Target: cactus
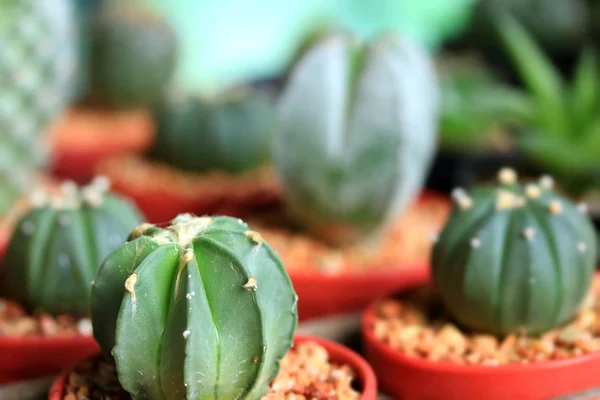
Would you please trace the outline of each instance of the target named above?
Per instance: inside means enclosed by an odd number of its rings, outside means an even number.
[[[266,393],[269,383],[278,374],[280,360],[290,348],[297,323],[297,297],[279,258],[259,233],[250,230],[242,220],[226,217],[195,217],[183,213],[172,221],[172,225],[164,229],[148,224],[142,224],[132,232],[129,241],[106,258],[100,269],[92,291],[92,320],[95,337],[106,357],[115,360],[120,383],[134,398],[213,399],[257,399]]]
[[[434,154],[437,130],[439,88],[430,57],[406,41],[392,34],[384,34],[364,47],[349,35],[333,34],[307,52],[294,70],[281,98],[277,129],[274,139],[274,158],[291,214],[312,233],[332,242],[351,242],[375,233],[400,212],[419,191]]]
[[[166,21],[149,8],[127,4],[103,4],[93,19],[90,34],[90,43],[87,79],[89,87],[86,100],[93,104],[114,108],[144,107],[155,104],[160,99],[174,72],[177,59],[176,35]]]
[[[22,0],[2,2],[0,6],[0,87],[1,94],[0,104],[0,217],[5,217],[17,201],[34,183],[37,168],[43,166],[47,161],[47,154],[39,140],[41,134],[56,115],[62,111],[69,99],[72,88],[71,78],[75,67],[75,44],[73,38],[73,24],[71,0],[50,0],[46,1]]]
[[[186,171],[206,171],[212,169],[219,169],[235,173],[256,167],[268,161],[269,153],[269,144],[274,121],[274,108],[270,98],[258,89],[244,88],[224,93],[219,98],[205,99],[190,95],[171,94],[156,111],[157,127],[157,138],[151,155],[155,158]]]
[[[141,221],[138,212],[129,202],[107,193],[108,181],[104,178],[98,177],[89,185],[80,189],[73,183],[68,181],[63,184],[59,193],[51,196],[42,192],[36,192],[32,197],[33,208],[21,218],[15,229],[3,261],[6,295],[31,310],[38,309],[54,314],[66,313],[88,315],[91,295],[91,285],[102,259],[126,240],[128,233]]]
[[[577,311],[591,284],[595,268],[596,252],[594,231],[582,205],[578,207],[552,191],[552,179],[547,175],[538,182],[523,186],[518,183],[515,171],[511,169],[502,169],[499,174],[500,185],[496,187],[480,187],[467,194],[463,189],[457,189],[452,193],[456,204],[433,249],[432,270],[434,285],[450,314],[460,323],[474,330],[500,335],[518,332],[537,334],[553,328],[569,320]]]

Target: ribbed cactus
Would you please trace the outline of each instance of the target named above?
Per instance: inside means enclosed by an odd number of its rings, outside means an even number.
[[[123,243],[131,230],[141,222],[137,211],[129,202],[107,193],[108,183],[105,178],[98,178],[89,185],[80,189],[71,182],[64,182],[59,194],[35,193],[32,198],[33,208],[21,218],[15,229],[3,261],[4,285],[7,297],[13,298],[31,310],[40,309],[53,314],[70,313],[81,315],[88,315],[91,295],[91,284],[104,257]]]
[[[276,133],[274,137],[274,158],[292,214],[313,233],[331,241],[344,242],[355,240],[376,231],[405,207],[419,191],[434,153],[437,133],[438,85],[429,55],[403,39],[391,34],[385,34],[364,46],[348,35],[334,34],[319,43],[304,55],[292,73],[281,99]]]
[[[502,169],[499,174],[500,185],[496,187],[480,187],[467,194],[462,188],[454,191],[455,206],[433,249],[432,270],[434,284],[450,314],[459,322],[472,329],[499,335],[520,332],[535,334],[548,330],[567,321],[576,313],[590,286],[595,269],[596,251],[594,231],[582,205],[578,207],[552,191],[552,179],[547,176],[534,183],[523,186],[518,183],[516,173],[510,169]]]
[[[36,168],[44,164],[46,159],[39,137],[50,122],[64,108],[72,93],[72,78],[75,66],[75,50],[73,9],[70,0],[49,0],[45,1],[29,0],[0,1],[0,187],[0,218],[6,215],[15,202],[32,186]]]
[[[218,98],[206,99],[195,96],[172,93],[157,110],[157,137],[153,152],[154,157],[176,167],[190,171],[205,171],[213,169],[219,169],[231,172],[238,172],[258,166],[268,161],[270,140],[274,122],[274,105],[266,93],[254,88],[243,88],[222,94]]]
[[[149,8],[139,5],[106,3],[101,6],[93,18],[89,33],[90,48],[88,52],[89,59],[86,64],[90,71],[86,73],[89,87],[87,95],[88,101],[102,106],[118,108],[139,107],[152,105],[160,99],[175,70],[177,58],[177,39],[174,32],[165,20]]]
[[[92,319],[95,337],[106,357],[115,359],[120,383],[135,398],[166,399],[257,399],[266,393],[269,384],[278,372],[280,360],[290,348],[297,322],[297,298],[287,274],[278,256],[257,232],[251,231],[243,221],[228,217],[199,217],[183,214],[172,221],[172,225],[164,229],[145,223],[134,230],[129,241],[106,258],[99,271],[92,293]]]

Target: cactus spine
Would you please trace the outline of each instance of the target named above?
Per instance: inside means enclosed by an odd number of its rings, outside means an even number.
[[[140,223],[140,217],[136,209],[128,202],[107,193],[109,183],[103,178],[98,178],[91,184],[81,189],[71,182],[64,183],[59,194],[51,196],[45,193],[35,193],[32,198],[33,208],[21,218],[16,227],[3,261],[6,294],[30,309],[40,309],[54,314],[69,313],[80,315],[89,315],[91,286],[101,261],[124,241],[131,229]]]
[[[274,157],[292,215],[313,233],[333,242],[353,241],[376,232],[407,205],[419,191],[434,153],[437,129],[438,86],[430,58],[422,51],[398,36],[385,34],[364,46],[348,35],[335,34],[322,41],[303,55],[282,95],[278,118],[277,133],[274,138]]]
[[[257,399],[266,393],[269,384],[278,372],[280,360],[290,348],[297,322],[297,297],[278,256],[257,232],[251,231],[243,221],[229,217],[199,218],[184,213],[172,221],[172,225],[164,229],[145,223],[134,230],[129,241],[106,258],[95,281],[92,297],[92,319],[95,337],[106,357],[115,359],[120,383],[134,398],[213,399]]]
[[[546,176],[538,184],[519,185],[514,170],[504,169],[499,173],[500,187],[480,187],[468,194],[460,189],[454,191],[455,206],[433,250],[432,273],[435,286],[448,310],[458,322],[472,329],[499,335],[523,331],[528,334],[540,333],[564,323],[576,313],[590,286],[595,269],[596,251],[594,230],[582,207],[578,207],[552,191],[552,179]]]

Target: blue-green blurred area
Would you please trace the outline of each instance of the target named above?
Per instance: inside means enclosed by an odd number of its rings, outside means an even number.
[[[430,49],[436,49],[447,39],[461,31],[467,23],[474,0],[446,0],[442,1],[398,0],[367,1],[363,0],[308,0],[284,2],[276,0],[176,0],[106,0],[118,3],[130,2],[152,7],[167,19],[177,34],[181,53],[175,77],[176,84],[202,91],[213,91],[229,85],[255,79],[277,76],[287,69],[296,51],[312,31],[326,27],[349,29],[364,38],[369,38],[384,30],[394,30],[407,36]]]

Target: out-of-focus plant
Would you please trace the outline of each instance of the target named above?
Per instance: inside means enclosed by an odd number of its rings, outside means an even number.
[[[512,145],[511,131],[513,127],[517,127],[522,119],[529,111],[531,104],[528,97],[519,90],[504,83],[482,64],[475,60],[454,58],[443,60],[440,64],[439,71],[442,99],[442,110],[440,124],[440,144],[442,148],[456,150],[508,150]]]
[[[518,22],[510,17],[505,16],[499,20],[499,31],[507,51],[510,55],[526,88],[530,92],[532,107],[524,121],[525,127],[519,139],[519,145],[530,158],[561,179],[561,185],[573,195],[580,195],[596,183],[600,182],[600,80],[597,55],[590,49],[584,50],[577,65],[571,85],[567,84],[557,70],[544,54],[539,46]]]

